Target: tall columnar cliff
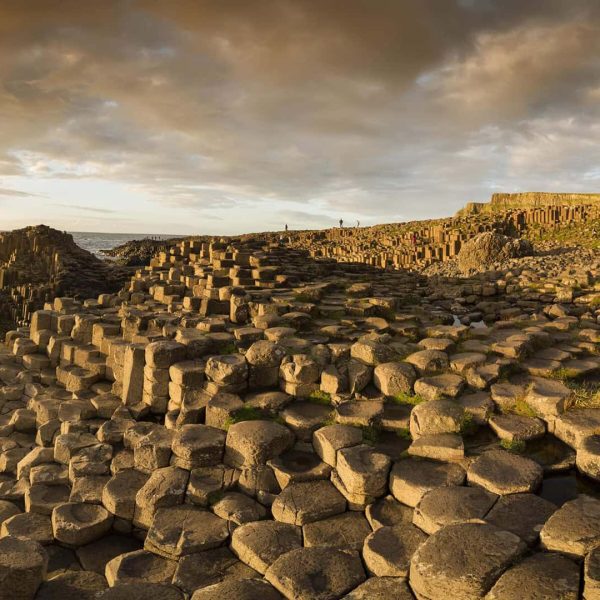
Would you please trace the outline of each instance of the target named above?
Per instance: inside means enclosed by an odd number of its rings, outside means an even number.
[[[318,231],[294,232],[289,234],[289,243],[295,246],[308,249],[313,257],[334,258],[341,262],[358,262],[385,268],[400,268],[419,269],[457,257],[464,243],[483,232],[493,232],[514,237],[525,236],[536,240],[542,234],[560,236],[566,229],[575,227],[582,237],[597,237],[595,232],[600,225],[600,195],[588,194],[585,202],[567,202],[557,205],[553,201],[545,204],[516,207],[503,208],[500,195],[482,208],[469,205],[454,217],[441,219],[360,227],[335,228]],[[534,202],[535,196],[531,196],[529,201]],[[491,209],[494,202],[497,208]]]
[[[544,207],[593,205],[600,206],[600,193],[566,193],[544,192],[522,192],[520,193],[496,193],[492,195],[490,202],[485,203],[481,202],[470,202],[462,209],[457,214],[457,216],[463,216],[482,213],[486,213],[516,209],[527,209]]]
[[[0,293],[1,311],[5,321],[19,322],[28,320],[30,313],[41,307],[46,300],[57,296],[66,295],[85,298],[96,296],[101,293],[117,291],[126,276],[126,272],[99,259],[89,252],[77,246],[70,234],[56,230],[44,225],[39,225],[0,234]]]

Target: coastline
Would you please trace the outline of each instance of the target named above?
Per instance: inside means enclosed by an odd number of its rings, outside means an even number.
[[[163,235],[144,233],[121,233],[99,232],[83,232],[69,231],[68,233],[73,236],[75,243],[82,248],[92,253],[97,257],[105,260],[108,256],[102,251],[107,250],[111,250],[125,244],[133,242],[139,242],[143,240],[165,240],[183,237],[174,235]]]

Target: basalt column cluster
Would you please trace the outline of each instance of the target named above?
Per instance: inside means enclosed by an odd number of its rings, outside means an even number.
[[[7,333],[0,358],[0,598],[104,600],[131,598],[160,600],[287,599],[535,598],[594,599],[600,589],[600,300],[600,263],[567,255],[514,258],[504,271],[462,279],[435,277],[310,256],[310,250],[255,235],[239,241],[183,241],[158,254],[119,291],[85,299],[57,296],[32,315],[30,324]],[[571,283],[572,295],[558,296]]]

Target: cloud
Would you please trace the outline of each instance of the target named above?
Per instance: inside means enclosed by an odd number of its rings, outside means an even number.
[[[210,215],[239,208],[278,211],[276,221],[295,218],[308,225],[343,216],[372,220],[398,220],[450,214],[469,199],[485,200],[492,190],[560,182],[565,187],[591,186],[598,159],[600,132],[593,125],[598,116],[600,5],[592,0],[469,1],[465,0],[266,0],[256,3],[239,0],[142,0],[90,3],[62,0],[60,10],[50,1],[0,2],[0,176],[120,181],[162,205],[183,211],[198,210]],[[561,175],[548,180],[549,171]],[[234,224],[241,232],[247,223]]]
[[[505,32],[493,33],[484,32],[476,36],[473,50],[467,57],[458,57],[441,67],[431,78],[434,89],[445,103],[449,103],[470,119],[478,116],[483,119],[510,117],[521,117],[542,112],[549,107],[571,106],[581,103],[582,96],[593,92],[589,87],[589,83],[597,83],[599,74],[597,57],[600,52],[599,26],[597,22],[590,23],[578,20],[573,22],[523,26]]]
[[[53,206],[77,210],[80,211],[96,213],[103,214],[111,214],[116,213],[119,211],[109,209],[83,206],[70,204],[53,203]]]
[[[0,196],[12,197],[21,198],[36,198],[40,197],[40,195],[27,192],[24,191],[5,188],[0,188]]]

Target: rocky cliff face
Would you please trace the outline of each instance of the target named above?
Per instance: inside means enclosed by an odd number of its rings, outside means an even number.
[[[171,247],[175,245],[181,238],[176,238],[160,240],[146,238],[139,240],[132,240],[110,249],[102,250],[102,254],[109,257],[114,260],[115,264],[126,266],[145,266],[149,264],[154,255],[162,251],[166,251]]]
[[[505,211],[513,209],[527,209],[545,207],[584,205],[600,205],[600,193],[565,193],[543,192],[523,192],[521,193],[496,193],[492,195],[490,202],[486,203],[478,202],[470,202],[466,204],[464,208],[459,211],[456,216],[465,216],[489,212]]]
[[[31,312],[42,307],[45,301],[57,296],[65,295],[84,298],[94,297],[101,293],[117,291],[127,276],[124,270],[106,263],[75,244],[72,236],[44,225],[39,225],[0,234],[0,305],[1,321],[15,324],[28,319]]]
[[[493,208],[498,208],[502,210],[513,208],[525,208],[547,206],[557,206],[591,204],[600,204],[600,194],[596,193],[563,193],[541,192],[525,192],[523,193],[499,193],[493,194],[490,203]]]

